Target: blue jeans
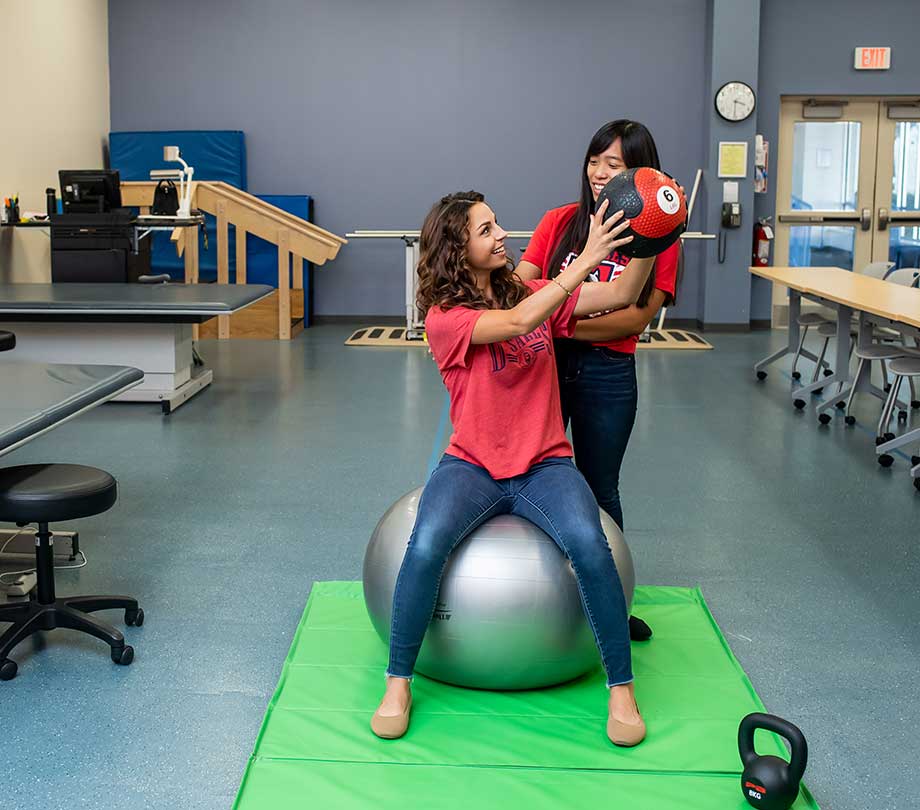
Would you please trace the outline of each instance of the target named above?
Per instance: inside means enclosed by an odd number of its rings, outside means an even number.
[[[411,678],[421,644],[435,607],[441,577],[450,553],[478,525],[499,514],[515,514],[533,523],[549,535],[572,562],[585,614],[593,631],[610,687],[633,681],[625,598],[615,563],[602,528],[595,498],[570,458],[552,458],[536,464],[525,473],[512,478],[496,480],[483,468],[445,453],[426,485],[419,503],[417,519],[406,549],[394,592],[388,676]]]
[[[623,528],[623,516],[618,485],[621,466],[636,417],[638,395],[634,355],[617,352],[576,340],[557,340],[555,344],[563,420],[567,428],[570,424],[575,462],[587,481],[599,505]]]

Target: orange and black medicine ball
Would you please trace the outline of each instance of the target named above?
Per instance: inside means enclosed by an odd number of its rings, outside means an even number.
[[[610,180],[598,196],[596,211],[605,200],[609,200],[607,216],[623,209],[625,219],[630,219],[630,227],[621,233],[619,237],[633,236],[633,241],[619,248],[619,252],[627,256],[642,258],[658,255],[674,243],[686,229],[687,221],[686,201],[676,182],[667,174],[648,167],[640,167],[622,171]]]

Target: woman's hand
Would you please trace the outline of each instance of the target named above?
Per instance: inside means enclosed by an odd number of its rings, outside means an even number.
[[[620,234],[629,227],[629,220],[623,220],[623,211],[614,212],[605,222],[604,217],[610,201],[605,199],[597,212],[590,217],[589,224],[589,233],[585,247],[581,255],[590,265],[592,269],[602,262],[616,249],[632,241],[632,236],[619,238]]]

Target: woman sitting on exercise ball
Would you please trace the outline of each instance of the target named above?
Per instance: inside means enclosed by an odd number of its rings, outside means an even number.
[[[632,259],[614,284],[581,284],[598,264],[632,237],[618,238],[628,224],[617,211],[605,221],[606,204],[591,218],[582,254],[551,280],[520,281],[505,253],[504,232],[481,194],[466,191],[441,198],[426,217],[420,236],[418,306],[425,313],[428,342],[450,396],[453,434],[446,452],[425,486],[394,592],[386,693],[370,724],[374,733],[383,738],[401,737],[407,729],[411,707],[410,678],[435,605],[441,576],[451,550],[481,523],[499,514],[511,513],[529,520],[552,537],[573,564],[586,615],[598,645],[609,688],[607,735],[618,746],[635,746],[645,737],[645,727],[634,697],[626,606],[618,573],[601,525],[595,497],[571,460],[572,451],[563,430],[552,338],[572,336],[578,316],[629,306],[637,300],[654,262],[650,259]]]
[[[577,323],[573,339],[556,340],[556,355],[564,426],[571,426],[575,463],[588,483],[599,504],[625,532],[619,489],[620,470],[636,417],[638,396],[634,354],[639,338],[661,307],[675,303],[682,262],[680,240],[655,258],[654,268],[634,305]],[[596,201],[605,184],[625,169],[644,167],[660,170],[657,148],[649,130],[639,122],[618,119],[602,126],[592,137],[585,156],[580,180],[581,192],[579,201],[548,211],[538,225],[516,270],[521,279],[554,278],[584,250]],[[614,250],[590,271],[589,280],[606,282],[616,280],[630,259]],[[638,617],[629,617],[630,637],[640,642],[651,638],[652,630]]]

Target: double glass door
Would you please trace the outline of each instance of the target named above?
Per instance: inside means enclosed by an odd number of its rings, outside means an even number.
[[[891,261],[897,267],[920,267],[920,108],[915,97],[905,101],[893,98],[813,98],[791,97],[782,99],[778,151],[775,264],[789,266],[837,266],[859,272],[872,262]]]

